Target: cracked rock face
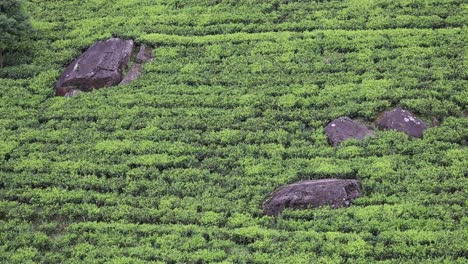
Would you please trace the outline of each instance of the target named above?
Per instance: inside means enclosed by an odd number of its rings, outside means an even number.
[[[68,66],[56,84],[56,95],[63,96],[75,90],[86,91],[119,84],[122,80],[122,69],[126,67],[131,57],[134,46],[133,40],[124,40],[117,38],[113,38],[103,41],[99,41],[89,48]]]
[[[365,126],[355,121],[348,117],[341,117],[334,120],[327,125],[325,129],[326,134],[330,143],[334,146],[336,146],[343,141],[352,138],[361,140],[368,136],[370,136],[374,134],[372,130],[369,129]]]
[[[427,126],[423,121],[419,119],[409,111],[398,107],[393,110],[385,112],[377,121],[378,128],[389,130],[396,130],[407,134],[412,137],[419,138],[423,136],[423,133]]]
[[[361,193],[358,181],[350,179],[324,179],[320,180],[309,180],[287,185],[275,191],[267,201],[263,205],[263,213],[267,215],[277,216],[286,208],[293,208],[298,209],[311,207],[330,206],[333,208],[337,208],[349,206],[352,200],[360,196]]]

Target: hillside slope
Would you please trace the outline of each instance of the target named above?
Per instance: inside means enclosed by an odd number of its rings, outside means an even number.
[[[76,0],[62,1],[28,0],[26,6],[36,32],[7,55],[6,67],[0,70],[0,263],[300,263],[466,263],[468,254],[467,178],[468,174],[467,63],[467,5],[461,0],[388,0],[368,1],[232,0],[220,1]],[[54,84],[68,63],[95,42],[112,36],[130,38],[155,48],[155,59],[144,67],[144,75],[129,85],[97,90],[71,98],[54,97]],[[261,206],[267,195],[280,186],[302,180],[323,178],[360,179],[364,196],[355,200],[351,207],[335,210],[328,208],[284,211],[279,218],[263,216]],[[422,139],[411,139],[401,132],[376,130],[376,136],[362,141],[349,140],[336,148],[330,147],[323,129],[333,119],[345,115],[372,126],[379,113],[397,106],[406,107],[431,125]]]

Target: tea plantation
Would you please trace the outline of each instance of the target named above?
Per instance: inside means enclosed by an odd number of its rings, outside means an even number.
[[[468,4],[462,0],[141,0],[27,0],[24,4],[34,30],[17,45],[5,53],[5,67],[0,69],[0,263],[414,263],[468,263],[468,79],[467,40]],[[128,85],[96,90],[68,98],[55,96],[54,85],[66,66],[95,42],[112,37],[127,38],[154,48],[154,60],[144,65],[141,77]],[[281,186],[303,180],[325,178],[359,179],[363,194],[350,207],[335,209],[325,207],[300,210],[286,209],[277,217],[263,215],[262,204],[269,194]],[[408,109],[429,124],[422,138],[414,139],[401,132],[376,129],[375,120],[382,112],[399,106]],[[374,128],[375,136],[361,140],[348,140],[335,147],[329,144],[323,129],[330,121],[341,116],[347,116]]]

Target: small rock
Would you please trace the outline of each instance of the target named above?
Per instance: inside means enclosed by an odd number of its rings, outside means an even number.
[[[63,96],[73,90],[80,90],[85,91],[115,85],[121,82],[122,76],[121,72],[123,68],[127,66],[134,47],[134,40],[124,40],[117,38],[112,38],[107,40],[97,42],[89,48],[68,66],[57,82],[56,87],[56,95]]]
[[[80,94],[81,92],[82,94],[82,91],[74,89],[75,90],[72,90],[68,92],[63,96],[65,97],[74,97]]]
[[[407,134],[412,137],[419,138],[423,136],[423,132],[427,127],[425,123],[410,112],[399,107],[393,110],[385,112],[377,121],[378,128],[389,130],[396,130]]]
[[[440,122],[438,118],[436,117],[432,117],[432,126],[435,127],[440,125]]]
[[[136,63],[140,64],[148,62],[152,60],[153,58],[153,49],[146,47],[143,45],[141,46],[136,58]]]
[[[365,126],[355,121],[348,117],[341,117],[336,119],[329,123],[325,129],[325,132],[328,138],[330,143],[334,146],[336,146],[343,141],[352,138],[361,140],[365,138],[366,136],[370,136],[374,134],[372,130],[369,129]]]
[[[141,72],[141,65],[139,64],[134,64],[131,69],[127,74],[120,84],[118,85],[122,85],[127,84],[136,79],[140,76]]]
[[[323,179],[321,180],[309,180],[287,185],[275,191],[267,201],[263,205],[263,214],[277,216],[286,208],[293,208],[297,209],[311,207],[317,207],[329,205],[333,208],[338,208],[348,206],[352,203],[350,202],[361,195],[358,180],[336,179]]]

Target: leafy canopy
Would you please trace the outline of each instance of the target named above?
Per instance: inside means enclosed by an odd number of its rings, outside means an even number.
[[[28,20],[28,17],[23,10],[21,0],[0,0],[0,51],[5,50],[12,47],[18,41],[19,37],[23,35],[29,30],[31,26]]]

